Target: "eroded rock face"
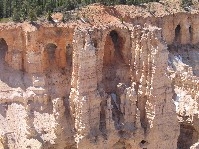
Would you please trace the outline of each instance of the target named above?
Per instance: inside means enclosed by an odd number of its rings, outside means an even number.
[[[106,149],[151,149],[198,148],[199,131],[198,108],[198,45],[199,37],[197,32],[199,27],[196,19],[197,14],[185,12],[179,12],[172,15],[166,15],[161,17],[148,15],[148,19],[132,15],[131,13],[121,12],[124,7],[129,10],[134,10],[134,6],[125,6],[108,7],[100,6],[90,6],[90,12],[95,11],[111,18],[107,24],[102,24],[98,24],[100,19],[96,18],[91,23],[80,22],[65,24],[50,25],[42,24],[1,24],[0,29],[0,135],[0,147],[14,149],[28,148],[41,149],[72,149],[76,148],[85,149],[101,148]],[[125,13],[123,22],[118,18]],[[113,10],[118,13],[116,17],[111,14]],[[154,3],[154,10],[159,4]]]

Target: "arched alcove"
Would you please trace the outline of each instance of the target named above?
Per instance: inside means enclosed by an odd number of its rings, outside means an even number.
[[[51,42],[53,43],[49,43],[44,46],[43,57],[44,58],[43,65],[43,69],[45,73],[46,77],[45,83],[48,84],[49,88],[48,88],[50,93],[55,95],[62,96],[66,97],[68,99],[69,97],[71,85],[72,67],[72,59],[73,53],[72,55],[73,50],[72,46],[70,43],[66,43],[65,46],[61,44],[60,46],[59,43],[55,43]]]
[[[1,61],[5,61],[5,57],[8,50],[8,46],[6,42],[3,38],[0,38],[0,59]]]
[[[180,124],[180,134],[178,139],[178,143],[177,144],[179,149],[187,149],[189,148],[198,141],[199,137],[199,134],[192,125],[188,124]]]
[[[96,49],[98,46],[98,44],[96,39],[93,39],[92,42],[93,45]]]
[[[130,69],[127,58],[124,53],[127,52],[124,50],[130,50],[125,48],[127,47],[125,46],[126,42],[126,38],[120,35],[117,30],[113,30],[109,32],[109,33],[106,37],[104,49],[103,63],[103,67],[102,72],[103,72],[102,81],[104,89],[106,93],[114,93],[116,92],[116,88],[119,83],[124,83],[127,85],[131,84],[130,83]]]
[[[182,26],[178,25],[177,26],[175,29],[175,39],[174,39],[176,43],[179,43],[181,38],[181,27]]]
[[[24,81],[24,75],[26,76],[26,74],[23,70],[21,71],[20,69],[23,69],[22,58],[23,58],[21,52],[15,49],[10,49],[8,52],[8,45],[5,39],[1,38],[0,39],[0,76],[0,80],[6,84],[8,86],[12,88],[19,88],[23,90],[26,90],[27,87],[32,86],[32,78],[31,81],[29,77],[30,76],[25,77],[25,84]],[[6,63],[7,62],[9,63]]]
[[[72,70],[72,60],[73,50],[72,45],[68,44],[66,46],[66,60],[67,66],[71,68]]]
[[[58,68],[57,65],[56,59],[56,55],[57,45],[53,43],[49,43],[44,46],[43,57],[43,61],[44,59],[43,64],[43,69],[45,70],[49,70]]]
[[[105,112],[106,114],[105,108],[107,105],[106,101],[104,99],[100,104],[100,121],[99,130],[103,133],[101,134],[106,134],[106,115]]]
[[[48,56],[48,58],[50,61],[55,59],[55,52],[57,48],[57,46],[56,45],[52,43],[48,43],[45,47],[45,51],[47,52]]]
[[[189,27],[189,31],[190,41],[192,41],[193,35],[193,30],[191,24]]]

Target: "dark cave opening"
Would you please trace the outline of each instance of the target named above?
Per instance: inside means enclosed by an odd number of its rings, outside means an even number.
[[[190,41],[192,41],[192,40],[193,36],[192,38],[193,34],[193,30],[191,25],[189,28]]]
[[[67,66],[72,69],[69,70],[73,69],[72,68],[72,61],[73,49],[71,45],[69,43],[66,47],[66,58]],[[71,71],[71,73],[72,73],[72,72]]]
[[[92,42],[93,45],[96,49],[98,46],[98,44],[96,39],[93,39]]]
[[[121,83],[129,84],[130,82],[129,78],[130,69],[128,64],[125,64],[125,62],[123,56],[123,50],[125,50],[127,49],[124,49],[125,39],[125,38],[120,36],[120,35],[117,31],[113,30],[107,35],[104,48],[103,67],[102,71],[103,73],[102,84],[103,82],[105,92],[108,93],[115,93],[118,84]]]
[[[130,67],[127,63],[126,65],[124,58],[129,59],[125,57],[124,52],[125,52],[130,49],[125,48],[126,41],[126,37],[122,36],[119,31],[115,30],[113,30],[109,32],[109,33],[106,37],[104,48],[103,64],[102,73],[102,86],[104,91],[111,96],[111,105],[113,106],[112,111],[112,118],[114,122],[116,129],[120,129],[121,128],[121,124],[123,120],[123,113],[121,112],[120,105],[121,102],[120,95],[117,90],[119,83],[124,84],[127,86],[131,85],[130,84]]]
[[[124,46],[124,42],[122,37],[120,37],[118,33],[114,30],[110,32],[110,36],[114,45],[114,50],[115,48],[114,53],[114,59],[113,63],[118,63],[116,62],[120,61],[120,63],[124,63],[124,59],[123,57],[122,50]]]
[[[179,149],[186,149],[190,148],[193,144],[197,142],[199,138],[199,134],[195,129],[194,127],[188,124],[180,124],[180,133],[177,144],[178,148]]]
[[[142,140],[139,145],[141,145],[139,146],[143,149],[147,149],[148,142],[146,140]]]
[[[55,59],[55,53],[57,46],[56,45],[52,43],[48,43],[45,47],[45,50],[48,54],[48,58],[50,61]]]
[[[99,130],[103,133],[101,134],[105,135],[107,130],[106,129],[106,113],[105,108],[107,105],[107,104],[106,100],[102,101],[100,104],[100,109],[101,107],[100,112],[100,121]]]
[[[175,42],[178,43],[179,43],[181,38],[180,39],[181,35],[180,36],[181,32],[181,28],[180,25],[177,25],[176,29],[175,27]]]
[[[144,144],[147,142],[144,140],[143,140],[139,143]]]
[[[117,45],[119,41],[119,37],[118,33],[114,30],[110,32],[110,35],[112,40],[114,44],[115,47]]]
[[[4,61],[5,61],[5,57],[8,50],[8,46],[6,42],[3,38],[0,38],[0,59]]]

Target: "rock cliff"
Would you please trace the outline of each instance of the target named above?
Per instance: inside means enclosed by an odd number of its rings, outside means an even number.
[[[107,149],[176,149],[199,148],[199,111],[198,107],[199,91],[199,60],[198,56],[199,40],[199,19],[197,3],[189,10],[184,10],[179,3],[170,3],[165,1],[160,3],[151,3],[140,6],[126,6],[122,5],[111,7],[96,4],[80,9],[80,20],[66,23],[35,23],[31,24],[26,22],[17,24],[11,23],[0,24],[0,147],[6,149],[24,149],[28,148],[35,149],[92,149],[96,148]]]

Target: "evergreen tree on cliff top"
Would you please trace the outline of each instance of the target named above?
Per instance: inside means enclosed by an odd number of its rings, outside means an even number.
[[[24,20],[32,18],[34,20],[38,17],[42,15],[46,15],[50,10],[51,13],[56,10],[62,11],[75,9],[76,8],[94,3],[101,3],[107,5],[127,4],[129,5],[134,4],[138,4],[147,2],[160,1],[158,0],[0,0],[0,18],[7,18],[12,17],[14,21],[15,20]],[[32,8],[34,8],[34,13],[32,9]],[[36,14],[36,18],[35,16]]]

